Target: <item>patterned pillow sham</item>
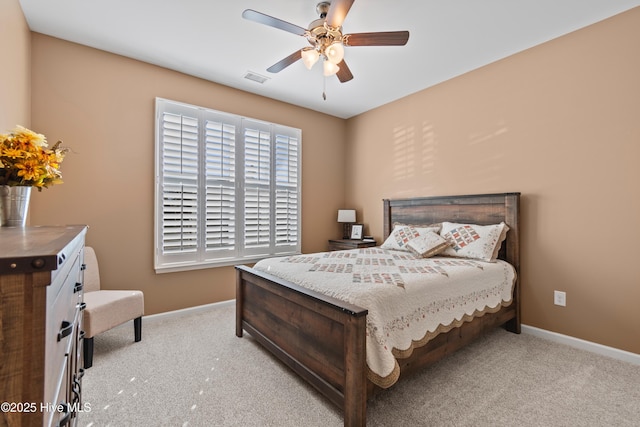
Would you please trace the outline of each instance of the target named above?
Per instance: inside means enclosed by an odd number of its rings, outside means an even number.
[[[447,256],[475,259],[491,262],[495,262],[502,243],[506,237],[506,234],[509,228],[504,222],[497,224],[484,226],[475,224],[467,224],[443,222],[440,235],[448,241],[451,246],[445,249],[441,254]]]
[[[431,231],[423,234],[416,238],[409,241],[406,246],[409,250],[420,257],[427,258],[439,254],[450,246],[450,243],[445,239],[435,232]]]
[[[417,227],[400,224],[395,224],[393,231],[380,247],[383,249],[389,249],[410,252],[409,248],[405,245],[412,240],[428,232],[438,232],[439,226]]]

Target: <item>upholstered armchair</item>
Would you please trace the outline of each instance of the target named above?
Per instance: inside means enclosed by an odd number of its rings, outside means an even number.
[[[95,251],[90,247],[84,247],[84,263],[86,267],[84,274],[84,301],[86,305],[83,316],[85,336],[83,342],[83,350],[84,368],[92,367],[93,351],[93,339],[96,335],[129,321],[133,319],[135,343],[141,340],[142,315],[144,314],[144,300],[142,291],[132,290],[102,290],[100,284],[99,268]]]

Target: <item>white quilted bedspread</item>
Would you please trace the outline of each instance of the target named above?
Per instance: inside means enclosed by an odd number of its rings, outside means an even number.
[[[493,312],[511,303],[515,272],[511,265],[503,261],[492,263],[459,258],[442,257],[420,258],[408,252],[370,248],[265,259],[257,263],[254,268],[268,273],[304,287],[368,309],[366,345],[367,353],[368,376],[374,383],[387,388],[397,381],[400,369],[395,357],[408,357],[414,348],[424,344],[436,335],[486,312]]]

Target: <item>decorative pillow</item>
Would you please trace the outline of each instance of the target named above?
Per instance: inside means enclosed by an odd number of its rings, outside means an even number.
[[[436,255],[440,253],[450,246],[448,241],[435,232],[429,231],[428,233],[422,234],[418,237],[409,241],[406,246],[410,251],[419,256],[426,258]]]
[[[400,224],[396,224],[392,232],[381,246],[382,249],[389,249],[410,252],[410,250],[405,245],[410,241],[428,232],[437,232],[439,227],[438,226],[430,227],[417,227]]]
[[[443,222],[440,235],[448,241],[451,246],[442,251],[442,255],[483,260],[489,262],[495,262],[502,243],[506,237],[506,234],[509,229],[507,225],[503,222],[499,224],[485,226],[473,224],[466,224]]]

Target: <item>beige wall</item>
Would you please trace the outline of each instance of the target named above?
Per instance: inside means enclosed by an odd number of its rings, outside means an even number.
[[[30,127],[30,32],[19,4],[18,0],[1,0],[0,5],[0,58],[2,58],[0,68],[0,133],[7,133],[17,125]]]
[[[131,60],[37,34],[30,40],[17,0],[0,3],[0,27],[3,36],[10,30],[12,37],[0,37],[0,54],[16,59],[15,67],[0,67],[0,125],[5,129],[21,123],[47,135],[52,142],[61,137],[74,151],[62,165],[66,183],[33,195],[31,224],[84,223],[91,226],[87,240],[100,255],[103,279],[111,288],[138,288],[145,291],[148,314],[233,298],[233,268],[155,275],[153,271],[153,98],[159,96],[303,128],[303,251],[324,250],[327,238],[339,235],[334,213],[347,200],[378,239],[382,233],[381,198],[511,191],[522,191],[522,266],[524,323],[640,354],[640,309],[640,266],[636,244],[640,239],[640,209],[638,160],[640,153],[640,8],[496,63],[352,119],[344,121]],[[568,292],[566,309],[552,305],[554,288]]]
[[[302,129],[302,181],[303,251],[325,251],[328,239],[340,233],[335,214],[344,200],[344,143],[346,123],[340,119],[240,91],[158,67],[35,33],[32,40],[33,127],[53,141],[60,139],[73,150],[62,164],[64,184],[32,195],[31,225],[44,224],[81,223],[90,225],[87,242],[95,248],[100,262],[102,281],[109,288],[142,289],[145,295],[145,313],[149,314],[235,298],[235,275],[232,267],[175,273],[155,274],[153,267],[154,145],[154,99],[161,97],[278,123]]]
[[[640,233],[640,7],[626,13],[529,50],[359,116],[348,121],[348,167],[346,200],[355,205],[377,239],[382,235],[381,198],[516,191],[522,192],[522,247],[523,323],[640,354],[640,265],[638,245]],[[567,307],[553,305],[553,290],[567,291]]]

